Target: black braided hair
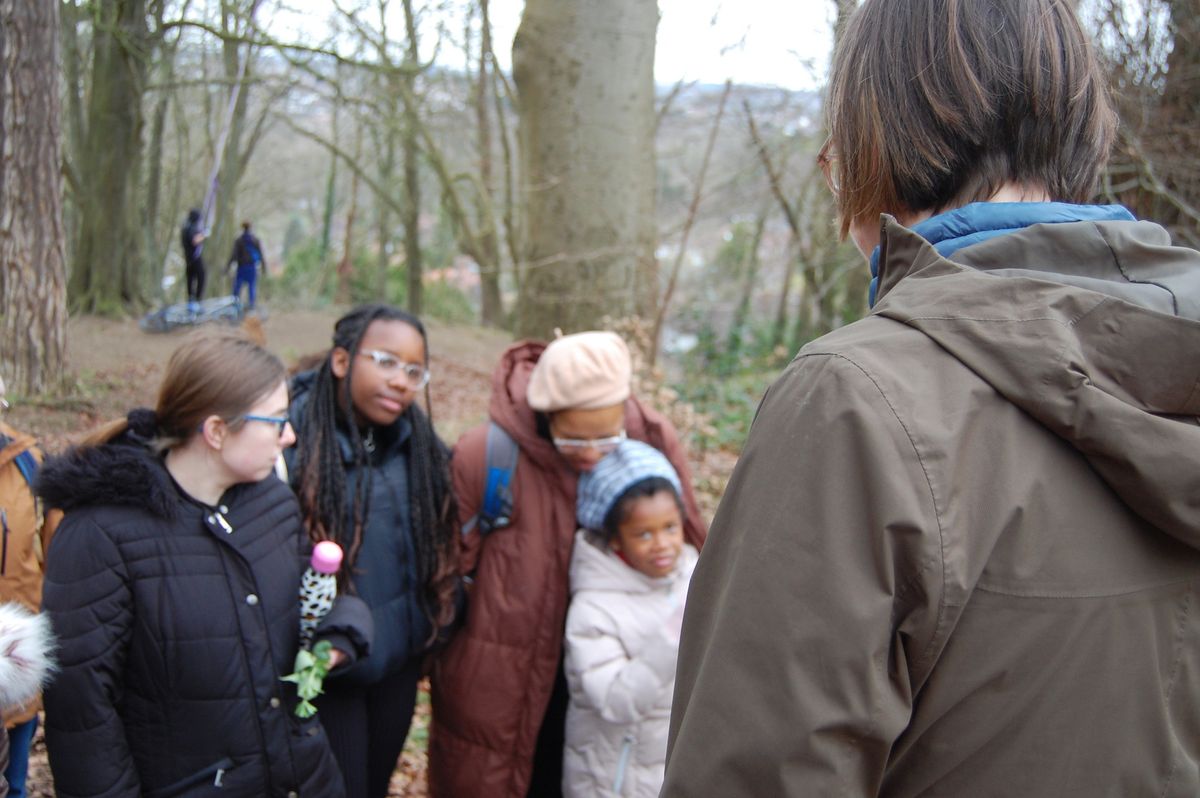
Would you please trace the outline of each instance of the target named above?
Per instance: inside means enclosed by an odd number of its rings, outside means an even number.
[[[331,351],[321,363],[301,419],[296,464],[297,491],[308,534],[313,541],[335,540],[347,551],[338,577],[340,589],[349,589],[369,510],[372,475],[366,443],[358,425],[341,408],[352,408],[351,386],[360,343],[370,324],[378,320],[405,322],[420,333],[425,348],[425,364],[428,368],[429,348],[425,328],[417,317],[387,304],[359,305],[336,322],[332,345],[350,353],[347,375],[339,381],[332,372]],[[421,606],[434,628],[429,643],[453,617],[456,582],[457,511],[450,483],[449,452],[433,430],[428,383],[425,388],[426,414],[415,401],[404,411],[412,427],[408,445],[410,517],[418,577],[423,586]],[[348,505],[346,474],[337,440],[339,424],[353,443],[355,469],[360,476]]]

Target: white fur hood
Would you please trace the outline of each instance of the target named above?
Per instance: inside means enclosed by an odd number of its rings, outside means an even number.
[[[52,634],[46,616],[34,614],[17,604],[0,602],[0,707],[9,708],[22,705],[35,697],[54,668]]]

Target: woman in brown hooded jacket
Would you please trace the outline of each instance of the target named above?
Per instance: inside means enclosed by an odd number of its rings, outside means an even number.
[[[495,371],[489,415],[520,447],[512,483],[511,523],[483,537],[472,523],[484,496],[488,424],[466,432],[456,446],[452,463],[454,486],[463,525],[461,572],[473,580],[464,625],[438,660],[433,675],[433,729],[430,747],[430,791],[439,797],[553,795],[560,793],[566,694],[561,664],[565,617],[568,603],[568,569],[574,536],[576,485],[579,473],[590,469],[606,450],[607,441],[625,436],[650,443],[664,453],[680,475],[686,511],[685,532],[687,541],[699,548],[706,534],[690,483],[690,470],[675,430],[668,420],[629,394],[629,352],[616,334],[595,332],[567,336],[549,344],[525,341],[508,348]]]

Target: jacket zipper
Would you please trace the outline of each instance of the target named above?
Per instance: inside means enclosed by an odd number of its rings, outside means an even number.
[[[615,778],[612,787],[614,793],[620,794],[634,741],[634,736],[631,734],[627,734],[622,738],[623,746],[619,759]]]

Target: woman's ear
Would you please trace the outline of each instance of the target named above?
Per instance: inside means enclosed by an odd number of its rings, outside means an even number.
[[[224,439],[228,431],[228,427],[224,420],[216,415],[209,415],[202,423],[200,433],[208,445],[218,451],[222,448]]]
[[[350,354],[346,349],[339,347],[335,347],[331,350],[330,357],[330,365],[333,375],[338,379],[344,379],[349,370],[350,360]]]
[[[610,549],[614,552],[618,552],[622,551],[620,534],[618,533],[609,538],[607,542]]]

